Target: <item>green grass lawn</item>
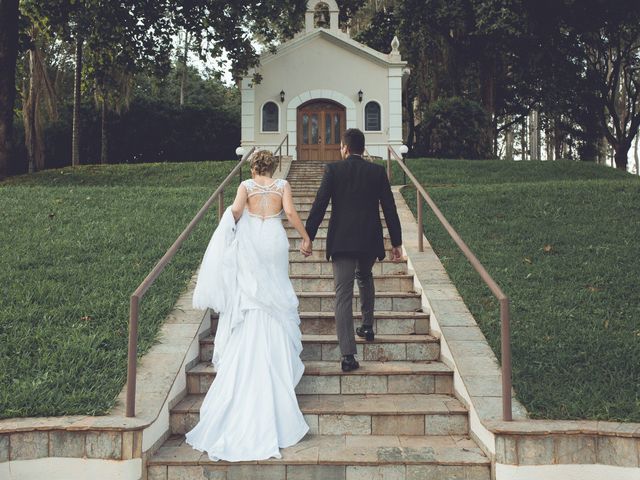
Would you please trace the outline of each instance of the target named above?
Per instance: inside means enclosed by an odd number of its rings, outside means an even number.
[[[518,397],[535,418],[564,419],[599,419],[640,422],[640,297],[638,293],[640,276],[640,179],[608,167],[580,162],[521,162],[414,159],[407,163],[450,222],[511,300],[513,367],[513,383]],[[425,204],[425,234],[500,359],[500,331],[498,302]],[[404,194],[415,214],[415,190],[406,188]],[[396,164],[394,171],[395,184],[403,180]]]
[[[164,163],[136,165],[85,166],[46,171],[12,178],[0,183],[0,377],[0,418],[10,417],[83,414],[101,415],[110,411],[126,379],[129,297],[237,162],[203,162],[199,163]],[[139,333],[139,357],[149,350],[167,314],[197,268],[215,226],[217,210],[215,204],[142,300]],[[234,196],[238,177],[226,193],[228,204]]]
[[[640,180],[610,168],[583,163],[438,160],[418,160],[408,162],[450,221],[512,301],[514,384],[519,398],[536,418],[580,418],[640,421],[640,323],[638,238],[640,213]],[[172,163],[68,168],[11,178],[0,185],[0,417],[108,413],[125,382],[129,297],[236,162],[212,163]],[[139,356],[148,351],[164,319],[198,265],[216,222],[213,208],[142,300]],[[494,298],[427,208],[424,231],[499,357],[499,314]],[[228,203],[235,192],[236,183],[226,193]],[[404,192],[414,210],[412,191]],[[403,180],[396,165],[394,180]]]

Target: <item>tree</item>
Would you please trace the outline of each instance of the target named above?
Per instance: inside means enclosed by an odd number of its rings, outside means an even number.
[[[15,78],[16,62],[18,51],[18,21],[19,17],[18,0],[1,0],[0,5],[0,179],[6,177],[10,161],[13,130],[13,113],[15,98]]]
[[[584,47],[587,77],[593,76],[598,86],[595,96],[598,116],[606,138],[613,149],[616,168],[627,171],[627,160],[634,136],[637,134],[640,123],[640,11],[623,18],[633,18],[632,22],[626,23],[621,17],[620,24],[613,28],[608,25],[601,27],[597,33],[588,33],[580,35],[580,42]]]
[[[270,49],[274,49],[278,42],[292,37],[302,26],[306,7],[305,2],[293,0],[281,0],[266,2],[259,0],[254,0],[239,2],[227,2],[219,0],[179,0],[175,6],[172,21],[174,27],[187,33],[190,39],[190,48],[205,60],[209,56],[216,58],[228,57],[228,68],[232,73],[233,78],[237,81],[260,61],[254,43],[255,39]]]
[[[43,133],[42,102],[46,105],[50,119],[56,118],[56,95],[50,78],[45,60],[44,45],[38,37],[37,27],[33,26],[30,31],[31,41],[27,55],[28,61],[28,81],[24,80],[23,92],[22,111],[25,136],[25,144],[27,152],[29,174],[44,169],[45,163],[45,150]]]
[[[74,93],[74,106],[72,164],[79,165],[80,129],[79,116],[83,78],[85,89],[91,89],[101,109],[103,134],[101,159],[104,164],[108,161],[108,115],[111,110],[118,111],[127,99],[126,91],[135,72],[150,65],[154,68],[168,70],[171,47],[171,37],[174,32],[171,22],[171,0],[153,0],[146,2],[130,0],[114,3],[91,0],[78,1],[72,0],[55,0],[47,2],[38,2],[34,0],[24,0],[21,7],[32,23],[52,39],[76,44],[76,69]]]
[[[22,0],[20,7],[24,16],[29,19],[31,27],[40,32],[43,36],[51,41],[71,42],[75,44],[75,66],[74,99],[72,145],[72,165],[80,165],[80,121],[79,116],[80,112],[83,59],[83,44],[86,33],[91,24],[91,19],[88,13],[95,4],[95,0],[76,1],[72,0],[52,0],[45,2],[39,2],[35,0]]]

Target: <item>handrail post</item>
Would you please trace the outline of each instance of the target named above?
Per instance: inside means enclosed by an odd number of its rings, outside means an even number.
[[[416,189],[417,207],[417,211],[418,235],[418,243],[419,251],[422,252],[424,251],[423,238],[423,204],[421,192]]]
[[[286,139],[286,153],[288,157],[289,155],[289,135],[287,132]]]
[[[387,162],[387,176],[390,184],[392,181],[392,176],[391,157],[391,152],[389,147],[387,150],[388,155]]]
[[[221,189],[219,194],[218,201],[218,222],[219,224],[221,220],[223,215],[224,209],[224,189]]]
[[[127,380],[126,403],[126,417],[135,417],[136,372],[137,368],[137,348],[139,301],[139,297],[135,294],[130,297],[130,312],[129,327],[128,350]]]
[[[511,399],[512,379],[511,351],[510,338],[510,311],[508,298],[500,298],[500,305],[501,328],[502,384],[503,410],[503,417],[504,421],[512,421],[512,403]]]

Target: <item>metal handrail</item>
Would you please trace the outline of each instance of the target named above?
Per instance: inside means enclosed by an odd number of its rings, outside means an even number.
[[[366,148],[365,148],[363,152],[363,158],[370,162],[373,162],[374,160],[371,156]]]
[[[282,148],[283,145],[286,141],[286,155],[289,156],[289,134],[287,133],[280,144],[277,148],[274,153],[274,156],[278,155],[278,170],[281,171]]]
[[[419,252],[424,252],[423,241],[423,197],[447,232],[458,246],[471,264],[498,300],[500,304],[501,332],[502,372],[502,385],[503,417],[504,421],[512,421],[512,404],[511,400],[512,378],[509,299],[503,292],[445,217],[426,191],[391,146],[388,146],[387,172],[390,182],[392,175],[391,162],[392,156],[416,188],[417,198],[417,221],[419,226],[418,233]]]
[[[128,357],[126,403],[126,417],[135,417],[136,370],[137,366],[137,338],[139,311],[139,305],[143,296],[163,270],[198,223],[204,216],[218,196],[218,223],[222,216],[224,208],[224,189],[238,172],[241,177],[241,169],[255,149],[254,146],[245,154],[234,168],[201,208],[181,234],[130,297],[130,313],[129,324]]]

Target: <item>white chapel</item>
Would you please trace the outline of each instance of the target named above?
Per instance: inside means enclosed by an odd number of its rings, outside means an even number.
[[[275,150],[288,134],[289,155],[298,160],[338,160],[340,156],[339,147],[341,135],[346,128],[358,128],[364,132],[368,155],[386,157],[388,145],[399,147],[402,143],[402,76],[406,65],[398,51],[399,41],[394,37],[391,54],[384,54],[355,41],[339,29],[337,3],[333,0],[310,0],[307,4],[304,30],[298,33],[290,40],[278,46],[276,53],[262,54],[258,67],[248,72],[241,82],[242,113],[241,145],[245,150],[253,146]],[[261,82],[253,84],[254,73],[261,77]]]

